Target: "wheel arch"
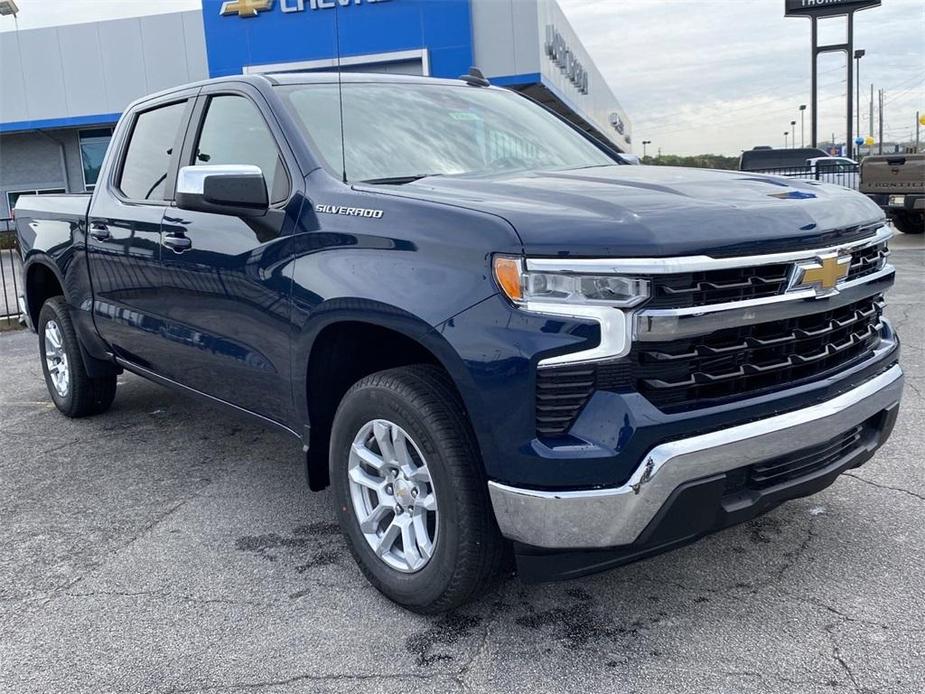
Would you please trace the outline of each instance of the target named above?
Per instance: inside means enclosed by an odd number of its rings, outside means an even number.
[[[33,329],[37,330],[39,314],[43,305],[46,300],[55,296],[62,296],[67,300],[64,281],[59,269],[50,257],[42,253],[37,253],[26,259],[23,265],[24,290],[27,312]]]
[[[463,361],[442,335],[426,322],[398,308],[367,300],[333,300],[316,310],[298,341],[294,356],[293,393],[297,410],[304,419],[308,484],[315,491],[328,486],[328,458],[331,426],[336,409],[347,390],[360,379],[372,373],[390,368],[422,363],[435,365],[446,372],[468,414],[466,393],[472,387]]]

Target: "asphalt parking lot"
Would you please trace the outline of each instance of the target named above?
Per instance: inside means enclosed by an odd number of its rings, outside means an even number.
[[[904,338],[905,398],[893,438],[877,457],[814,497],[790,502],[768,515],[669,554],[598,576],[567,583],[530,587],[511,577],[480,602],[451,615],[429,619],[407,613],[380,597],[356,569],[332,520],[328,495],[308,492],[294,440],[134,377],[123,375],[114,408],[105,416],[73,422],[54,411],[42,380],[33,333],[0,332],[0,692],[448,692],[452,691],[609,692],[925,692],[925,338],[925,245],[923,239],[899,235],[892,247],[899,278],[887,311]]]

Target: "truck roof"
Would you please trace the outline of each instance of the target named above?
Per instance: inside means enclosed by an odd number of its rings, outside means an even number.
[[[127,112],[148,101],[162,98],[171,94],[218,83],[249,83],[259,88],[279,85],[320,84],[340,82],[345,83],[353,83],[442,84],[448,86],[467,86],[463,80],[398,74],[350,72],[325,71],[304,72],[264,73],[230,75],[187,83],[146,95],[129,104],[125,110]]]

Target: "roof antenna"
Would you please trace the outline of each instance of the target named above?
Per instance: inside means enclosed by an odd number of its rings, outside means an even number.
[[[339,7],[340,3],[335,3],[335,37],[338,95],[340,122],[340,131],[342,150],[342,182],[347,184],[345,141],[344,110],[343,107],[343,96],[341,66],[340,36],[339,27]]]
[[[487,87],[491,86],[489,81],[478,67],[472,66],[466,74],[459,77],[459,79],[465,81],[469,86],[483,87]]]

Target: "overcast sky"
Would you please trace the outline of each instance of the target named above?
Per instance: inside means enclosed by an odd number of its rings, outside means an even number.
[[[653,140],[652,150],[682,154],[717,153],[734,154],[758,144],[781,146],[792,119],[797,121],[797,143],[800,130],[798,104],[808,103],[810,94],[810,20],[783,17],[784,0],[557,0],[630,117],[637,151],[643,139]],[[868,135],[867,116],[870,82],[885,90],[885,140],[904,140],[913,135],[916,109],[925,112],[925,5],[924,0],[883,0],[883,6],[856,14],[855,47],[868,51],[861,63],[863,135]],[[16,0],[21,10],[18,21],[20,29],[199,7],[199,0]],[[820,138],[844,137],[845,70],[843,53],[820,58]],[[844,40],[844,20],[827,20],[839,24],[823,31],[820,39],[833,43]],[[8,17],[1,18],[0,29],[9,30],[14,26]]]
[[[695,154],[708,152],[730,154],[761,144],[783,147],[784,133],[795,119],[799,145],[799,104],[809,103],[811,69],[810,20],[801,18],[783,18],[784,0],[558,0],[561,6],[632,120],[635,147],[641,152],[641,140],[651,140],[666,153]],[[862,108],[862,132],[867,135],[869,84],[885,89],[884,141],[909,138],[914,129],[916,108],[925,113],[925,5],[924,0],[883,0],[883,6],[855,14],[855,47],[868,51],[861,60]],[[845,138],[845,54],[820,57],[820,138],[830,139],[832,131]],[[833,20],[835,31],[825,29],[819,40],[829,43],[844,41],[844,20]],[[809,141],[809,120],[805,140]]]

